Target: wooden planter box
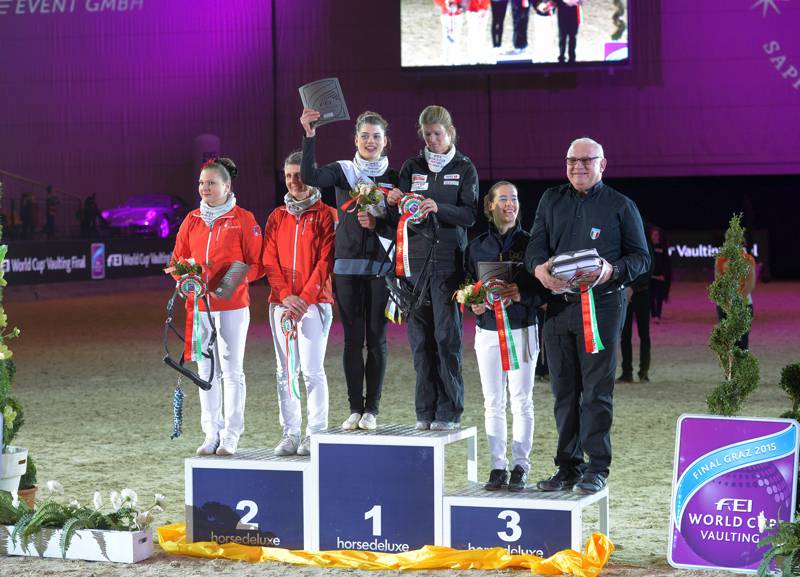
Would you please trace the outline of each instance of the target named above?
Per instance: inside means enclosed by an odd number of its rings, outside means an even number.
[[[108,561],[124,563],[135,563],[151,557],[153,551],[152,532],[149,528],[143,531],[132,532],[124,531],[78,530],[73,537],[66,553],[66,559],[76,559],[94,561]],[[14,555],[62,558],[62,552],[59,544],[61,529],[44,529],[38,534],[32,537],[27,547],[24,550],[18,540],[12,543],[11,538],[13,526],[0,526],[0,553],[7,555]]]

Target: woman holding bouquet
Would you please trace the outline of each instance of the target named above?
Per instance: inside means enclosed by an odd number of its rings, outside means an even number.
[[[386,250],[395,234],[386,221],[386,209],[383,192],[395,188],[398,182],[398,172],[390,167],[386,154],[388,122],[378,113],[366,111],[356,120],[354,141],[356,149],[353,160],[342,160],[317,168],[315,160],[315,123],[321,115],[317,110],[304,109],[300,121],[305,131],[301,175],[303,182],[318,187],[335,187],[339,223],[336,231],[334,273],[337,300],[344,333],[343,363],[351,415],[341,424],[343,429],[375,429],[387,361],[386,326],[385,310],[389,293],[382,276],[392,267]],[[362,353],[366,344],[366,360]]]
[[[238,172],[235,164],[229,158],[215,158],[203,164],[199,180],[200,207],[187,215],[179,229],[172,257],[176,262],[192,259],[202,267],[201,278],[207,284],[212,317],[217,331],[217,339],[213,349],[215,370],[209,391],[200,390],[201,426],[206,438],[196,451],[198,455],[234,455],[240,436],[244,430],[244,415],[246,392],[243,358],[250,317],[249,308],[249,283],[261,277],[260,259],[262,244],[261,230],[252,213],[238,206],[231,185]],[[239,261],[251,266],[248,273],[229,299],[218,298],[213,292],[232,263]],[[204,300],[200,300],[198,304],[204,339],[210,337],[210,328]],[[205,380],[209,379],[212,360],[203,358],[198,361],[198,375]],[[191,310],[187,298],[187,313]]]
[[[299,151],[289,155],[283,164],[287,193],[284,198],[285,203],[270,214],[265,227],[262,261],[271,289],[269,297],[269,317],[277,361],[276,373],[282,438],[275,448],[275,455],[310,455],[310,435],[328,429],[328,387],[324,361],[332,315],[332,294],[330,276],[333,263],[334,237],[334,221],[331,209],[322,202],[319,189],[306,185],[301,178],[301,155]],[[308,416],[305,437],[300,441],[302,416],[298,380],[300,370],[305,384]]]
[[[408,318],[408,335],[416,373],[415,405],[418,430],[447,430],[459,428],[463,407],[464,385],[461,373],[462,338],[462,319],[459,309],[451,297],[464,279],[463,252],[467,243],[466,229],[473,225],[477,216],[478,188],[477,172],[471,160],[455,149],[456,131],[449,112],[442,106],[428,106],[420,114],[418,131],[426,146],[419,155],[406,161],[401,169],[398,189],[387,194],[387,203],[393,207],[398,206],[406,218],[400,221],[420,221],[415,227],[409,226],[397,243],[396,272],[416,282],[422,271],[428,283],[419,299],[420,305]],[[426,267],[426,259],[433,245],[433,257]]]
[[[489,230],[471,241],[466,249],[465,260],[468,276],[486,282],[491,279],[479,277],[479,262],[515,262],[519,264],[496,290],[495,296],[504,300],[504,311],[488,307],[485,299],[470,305],[477,318],[475,347],[484,398],[485,425],[492,462],[489,480],[484,487],[488,490],[507,488],[512,491],[520,491],[525,488],[530,467],[529,455],[532,447],[534,427],[533,389],[535,369],[539,350],[536,309],[541,303],[541,285],[523,269],[522,263],[530,235],[522,229],[518,221],[520,208],[516,186],[506,181],[500,181],[492,186],[484,199],[484,213],[489,220]],[[513,417],[510,480],[506,455],[507,447],[507,428],[506,419],[507,391],[510,397],[511,410]],[[508,322],[502,324],[510,329],[510,335],[498,331],[498,316]]]

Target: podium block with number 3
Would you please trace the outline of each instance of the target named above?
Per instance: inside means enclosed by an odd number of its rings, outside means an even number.
[[[444,545],[463,550],[503,547],[511,553],[534,554],[547,557],[558,551],[571,548],[580,551],[582,544],[582,514],[584,508],[595,503],[599,505],[599,531],[608,535],[608,487],[593,495],[583,495],[570,492],[542,492],[530,488],[516,494],[506,491],[488,492],[481,485],[474,484],[444,496]]]
[[[314,435],[312,439],[312,454],[316,455],[317,502],[310,507],[318,514],[311,546],[316,550],[333,550],[340,549],[387,552],[401,552],[416,549],[428,544],[442,544],[442,499],[444,492],[444,454],[446,445],[462,440],[467,440],[467,475],[470,480],[477,480],[476,445],[476,429],[472,427],[464,430],[441,432],[416,431],[410,426],[380,426],[377,431],[344,431],[337,429]]]
[[[187,534],[187,542],[211,541],[219,544],[234,543],[248,545],[302,549],[308,548],[311,532],[310,513],[304,503],[310,492],[310,459],[306,457],[275,457],[270,449],[242,449],[233,457],[203,457],[187,459],[185,487]]]

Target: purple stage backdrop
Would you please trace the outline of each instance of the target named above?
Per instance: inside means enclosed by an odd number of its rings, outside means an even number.
[[[441,73],[401,72],[399,65],[399,8],[397,2],[361,0],[0,0],[0,169],[58,186],[81,197],[95,192],[103,209],[135,193],[171,193],[195,202],[194,138],[204,133],[220,137],[222,151],[237,160],[242,174],[236,185],[241,204],[263,218],[281,192],[274,188],[285,153],[300,146],[298,85],[324,77],[339,76],[352,115],[368,108],[382,112],[391,123],[391,163],[397,167],[419,147],[414,125],[417,114],[426,104],[439,103],[451,108],[459,133],[459,146],[474,159],[483,180],[560,178],[566,145],[575,136],[590,134],[605,144],[610,177],[800,173],[798,118],[800,114],[800,2],[785,0],[630,0],[631,69],[555,72]],[[321,127],[317,157],[321,163],[349,157],[353,151],[350,122]]]
[[[765,550],[759,543],[779,521],[790,521],[794,519],[797,473],[798,423],[789,419],[729,418],[706,415],[682,415],[678,421],[668,560],[674,567],[693,568],[724,568],[742,571],[755,572],[762,560]]]

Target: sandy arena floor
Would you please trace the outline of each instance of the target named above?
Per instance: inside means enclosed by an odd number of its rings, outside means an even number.
[[[69,495],[85,501],[97,490],[132,488],[142,496],[157,492],[166,494],[170,503],[156,524],[183,521],[183,458],[192,455],[200,439],[197,396],[188,385],[184,436],[170,442],[173,373],[161,363],[161,329],[170,285],[162,279],[136,280],[139,290],[121,289],[113,295],[98,294],[99,285],[62,285],[51,287],[10,287],[5,294],[10,324],[22,328],[22,338],[11,343],[19,369],[13,391],[24,402],[26,421],[16,443],[28,447],[38,464],[40,485],[52,478],[63,483]],[[672,570],[665,562],[676,419],[680,414],[705,412],[705,397],[721,374],[706,344],[715,315],[702,284],[676,285],[661,324],[652,326],[654,353],[650,384],[618,385],[615,396],[614,457],[611,478],[611,537],[617,548],[604,575],[616,577],[681,576],[692,572]],[[787,408],[788,399],[777,386],[780,367],[797,360],[800,347],[800,285],[774,283],[758,286],[754,296],[756,317],[750,343],[762,366],[762,385],[746,405],[745,415],[776,416]],[[115,576],[320,575],[381,575],[385,573],[288,567],[274,564],[256,565],[169,556],[158,549],[153,558],[135,566],[22,558],[0,558],[0,576],[39,577],[49,575],[109,577]],[[264,308],[265,288],[253,289],[252,319],[245,367],[249,385],[245,434],[242,446],[273,446],[279,436],[274,375],[274,355]],[[390,358],[380,418],[383,423],[413,423],[413,372],[403,326],[390,332]],[[531,480],[550,475],[555,438],[549,383],[537,382],[535,390],[536,424]],[[331,394],[331,423],[339,424],[348,414],[341,368],[341,328],[334,323],[326,364]],[[465,326],[464,376],[467,388],[464,424],[482,426],[482,401],[472,345],[473,324]],[[456,454],[448,468],[448,488],[454,488],[463,481],[463,454]],[[480,478],[489,475],[485,439],[479,438]],[[472,574],[507,574],[499,571]],[[439,571],[444,577],[455,572]]]

